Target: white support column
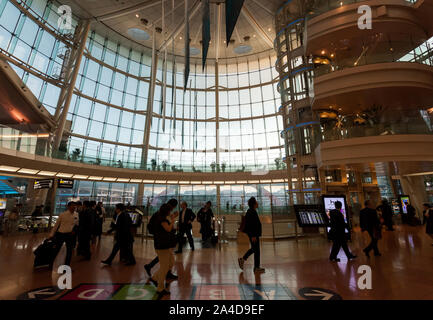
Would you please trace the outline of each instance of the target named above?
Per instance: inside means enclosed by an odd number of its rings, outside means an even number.
[[[62,140],[68,112],[80,66],[86,44],[86,42],[90,28],[90,20],[82,20],[77,27],[74,36],[73,43],[73,47],[69,56],[69,58],[64,87],[62,89],[59,98],[54,118],[57,123],[53,145],[53,150],[58,150],[59,147]]]
[[[158,55],[156,49],[155,30],[153,30],[152,58],[152,62],[150,80],[148,95],[147,108],[146,117],[145,130],[143,140],[142,162],[141,165],[142,168],[147,168],[148,153],[149,147],[150,133],[152,122],[154,96],[156,81],[157,70],[158,60]]]

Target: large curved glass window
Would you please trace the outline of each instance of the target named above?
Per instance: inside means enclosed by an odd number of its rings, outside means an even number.
[[[282,119],[277,109],[280,104],[277,89],[278,75],[274,68],[275,58],[272,51],[269,56],[259,57],[254,55],[226,61],[220,60],[218,69],[213,61],[209,59],[206,69],[202,71],[200,62],[191,64],[190,82],[187,91],[183,91],[183,58],[177,56],[175,76],[173,72],[173,57],[169,54],[166,73],[162,69],[162,53],[159,58],[148,147],[144,145],[151,67],[151,50],[144,47],[139,51],[121,45],[92,31],[89,35],[84,56],[81,62],[75,91],[69,109],[66,128],[70,134],[68,143],[69,153],[76,151],[84,161],[100,164],[120,164],[125,167],[152,167],[164,170],[210,171],[215,170],[240,171],[264,167],[272,168],[284,158],[284,144],[279,134],[283,127]],[[23,5],[30,10],[27,14],[19,4],[5,0],[0,0],[0,45],[2,49],[33,72],[12,64],[17,73],[50,113],[54,115],[61,87],[62,65],[68,49],[67,42],[58,36],[66,31],[57,29],[57,6],[45,0],[27,0]],[[45,27],[37,22],[34,16],[47,22]],[[141,163],[147,151],[147,164]],[[164,91],[163,81],[167,84]]]

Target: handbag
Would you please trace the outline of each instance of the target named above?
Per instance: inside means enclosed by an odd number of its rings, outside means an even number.
[[[172,232],[162,231],[162,229],[160,233],[155,236],[157,236],[159,241],[156,241],[160,244],[158,245],[161,249],[165,249],[174,248],[177,244],[177,239],[176,235],[175,230],[170,231]]]

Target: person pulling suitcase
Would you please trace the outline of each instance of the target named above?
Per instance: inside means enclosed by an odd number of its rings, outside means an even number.
[[[74,228],[78,223],[78,214],[75,212],[76,206],[75,202],[69,202],[67,206],[67,210],[60,214],[51,232],[50,237],[53,238],[57,248],[52,260],[54,261],[64,242],[66,245],[66,254],[65,265],[70,265],[74,243]]]

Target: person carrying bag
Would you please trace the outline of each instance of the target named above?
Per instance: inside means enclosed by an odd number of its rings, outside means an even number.
[[[159,259],[160,267],[155,276],[156,280],[151,277],[150,281],[157,286],[157,293],[160,298],[165,295],[169,295],[170,293],[165,287],[165,282],[167,275],[171,270],[174,265],[174,256],[173,249],[177,243],[176,231],[174,227],[175,218],[178,216],[178,211],[171,215],[170,214],[171,208],[168,204],[163,204],[153,222],[152,226],[154,233],[154,247]]]

